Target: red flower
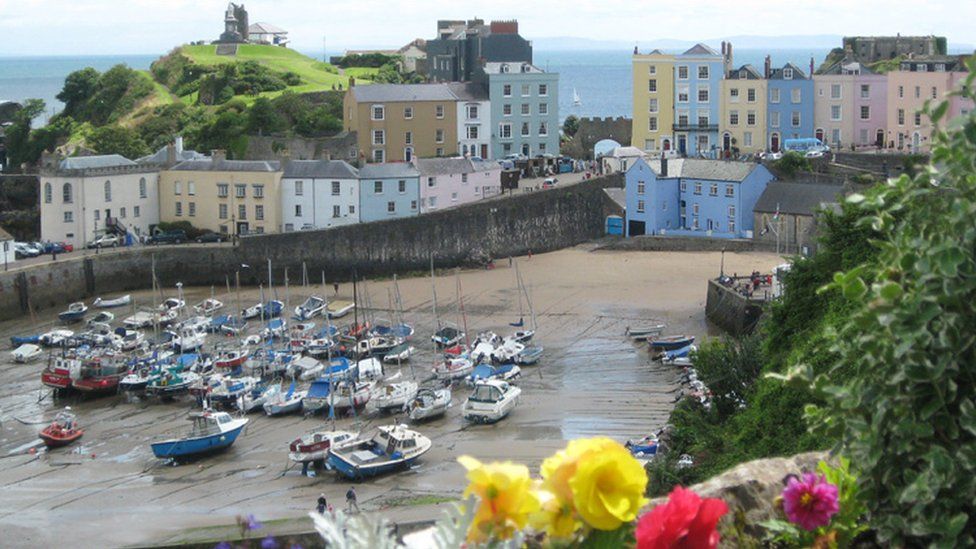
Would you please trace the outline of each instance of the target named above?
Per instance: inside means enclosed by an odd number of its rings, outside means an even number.
[[[722,500],[713,498],[703,499],[692,491],[678,486],[670,493],[668,502],[658,506],[640,518],[635,532],[638,549],[688,548],[692,549],[705,548],[712,549],[717,547],[720,537],[716,527],[719,520],[729,509]]]

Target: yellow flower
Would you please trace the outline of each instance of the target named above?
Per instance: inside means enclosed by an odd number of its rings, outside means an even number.
[[[541,471],[544,480],[543,486],[562,502],[571,504],[573,509],[588,525],[601,530],[614,530],[623,523],[635,520],[639,510],[647,501],[643,496],[647,481],[646,471],[622,445],[608,438],[598,437],[571,441],[566,448],[543,462]]]
[[[493,539],[508,539],[517,531],[525,527],[530,515],[539,510],[539,501],[530,478],[528,468],[523,465],[508,462],[484,464],[470,456],[462,456],[457,459],[468,471],[469,484],[464,494],[466,498],[473,494],[479,499],[478,507],[471,527],[468,533],[468,540],[478,542]]]
[[[538,492],[541,507],[540,511],[532,515],[532,525],[536,530],[545,531],[551,538],[564,539],[571,538],[581,525],[573,509],[571,500],[562,500],[546,490],[542,490]]]

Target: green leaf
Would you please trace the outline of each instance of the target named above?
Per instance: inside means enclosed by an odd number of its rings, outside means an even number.
[[[900,297],[904,293],[900,285],[894,282],[888,282],[883,285],[880,291],[881,297],[889,301],[894,301]]]

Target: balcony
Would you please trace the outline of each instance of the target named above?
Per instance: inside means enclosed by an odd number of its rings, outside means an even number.
[[[698,124],[688,123],[684,124],[676,123],[673,126],[673,131],[718,131],[718,124]]]

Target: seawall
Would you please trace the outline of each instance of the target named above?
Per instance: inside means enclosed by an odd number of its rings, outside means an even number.
[[[708,287],[706,303],[706,317],[712,322],[731,334],[736,336],[752,333],[764,311],[765,300],[746,297],[712,279],[708,283]]]

